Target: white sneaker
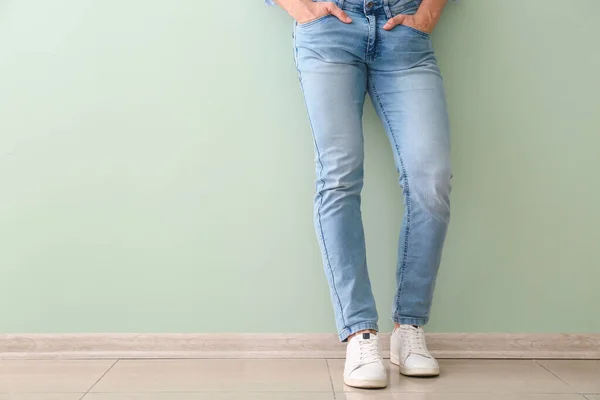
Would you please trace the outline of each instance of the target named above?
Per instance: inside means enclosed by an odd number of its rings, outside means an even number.
[[[391,363],[399,366],[400,373],[407,376],[419,376],[423,377],[434,376],[438,376],[440,372],[439,364],[432,355],[428,351],[425,339],[425,335],[422,327],[415,327],[411,325],[401,325],[399,328],[395,329],[391,337],[390,352],[390,359]]]
[[[370,333],[365,333],[354,336],[349,342],[347,348],[346,360],[344,374],[344,381],[346,385],[358,388],[385,388],[387,385],[387,375],[380,351],[378,335]]]

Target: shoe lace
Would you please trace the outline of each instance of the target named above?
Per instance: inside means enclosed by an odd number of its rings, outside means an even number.
[[[408,349],[408,352],[413,354],[420,355],[426,357],[431,357],[426,344],[424,332],[421,327],[407,326],[403,326],[403,328],[406,340],[404,342]]]
[[[380,356],[379,347],[377,341],[373,339],[369,340],[362,340],[360,343],[360,359],[361,363],[368,363],[377,362],[380,360]]]

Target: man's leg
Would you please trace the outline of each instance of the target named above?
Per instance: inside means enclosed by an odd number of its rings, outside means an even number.
[[[355,26],[346,25],[332,17],[305,27],[297,26],[295,30],[296,60],[313,134],[316,160],[315,228],[322,252],[325,270],[329,284],[340,340],[344,341],[357,332],[377,329],[378,316],[367,270],[365,241],[360,207],[363,182],[363,147],[362,114],[367,85],[366,66],[359,57],[353,55],[358,39],[351,37],[363,32]]]
[[[345,24],[330,16],[303,26],[297,26],[295,31],[296,59],[313,133],[316,158],[317,177],[315,203],[315,227],[323,255],[325,269],[329,283],[340,340],[348,342],[344,372],[344,381],[347,385],[362,388],[381,388],[387,386],[387,377],[379,346],[379,339],[376,334],[378,317],[367,270],[365,241],[360,206],[361,192],[363,184],[363,148],[362,115],[367,86],[366,65],[360,56],[367,19],[353,14],[354,23]]]
[[[381,32],[381,56],[369,66],[369,90],[377,111],[385,126],[391,143],[404,194],[405,213],[399,241],[397,276],[397,290],[392,318],[399,328],[397,344],[392,340],[392,361],[400,364],[402,372],[411,375],[436,375],[440,369],[427,351],[421,326],[428,323],[434,290],[450,216],[449,194],[451,189],[450,142],[449,127],[444,90],[441,77],[429,38],[425,35],[403,26],[398,26],[392,32]],[[407,360],[411,352],[419,356]]]

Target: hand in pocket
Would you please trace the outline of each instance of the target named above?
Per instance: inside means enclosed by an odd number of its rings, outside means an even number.
[[[414,15],[400,14],[387,21],[383,28],[388,31],[393,29],[399,25],[404,25],[412,28],[424,33],[429,34],[433,31],[434,27],[433,23],[431,23],[431,20],[421,17],[416,14]]]
[[[305,24],[324,17],[328,15],[332,15],[336,17],[341,21],[345,23],[351,23],[352,19],[341,9],[333,2],[314,2],[311,0],[304,0],[299,6],[295,4],[294,7],[287,7],[286,10],[299,24]],[[284,8],[287,3],[281,2]]]

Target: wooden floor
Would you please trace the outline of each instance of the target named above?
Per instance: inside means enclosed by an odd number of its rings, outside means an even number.
[[[442,376],[435,379],[419,379],[400,377],[396,367],[389,365],[390,384],[387,389],[379,391],[362,391],[343,386],[342,380],[343,360],[312,359],[279,360],[238,360],[232,359],[192,360],[43,360],[0,360],[0,400],[143,400],[325,400],[575,400],[579,399],[600,400],[600,361],[441,360]]]

